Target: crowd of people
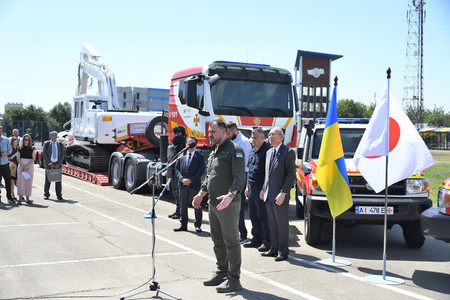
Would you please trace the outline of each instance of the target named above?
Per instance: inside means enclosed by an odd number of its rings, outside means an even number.
[[[240,290],[241,245],[246,248],[257,248],[263,257],[271,257],[278,262],[288,259],[289,219],[288,213],[290,196],[290,191],[295,181],[296,174],[295,151],[283,144],[284,133],[280,127],[271,128],[267,141],[262,127],[254,127],[249,141],[239,130],[234,122],[226,123],[222,120],[218,119],[209,123],[208,135],[212,148],[206,167],[203,155],[191,146],[176,164],[174,178],[178,185],[177,210],[169,217],[180,218],[180,226],[174,229],[175,232],[186,231],[188,218],[187,209],[190,200],[195,210],[195,231],[200,234],[202,217],[201,206],[204,197],[208,194],[208,211],[211,237],[216,260],[217,269],[211,278],[202,283],[206,286],[215,286],[218,293],[226,293]],[[179,143],[179,152],[183,147],[198,143],[194,136],[184,137],[180,128],[176,128],[172,144]],[[252,227],[251,231],[252,239],[247,238],[248,233],[244,222],[245,202],[248,198],[248,209]],[[202,183],[200,179],[204,175],[206,169],[205,178]]]
[[[0,181],[3,180],[6,193],[7,202],[11,205],[21,205],[23,201],[29,204],[33,204],[32,196],[34,172],[34,163],[36,159],[36,150],[33,145],[33,141],[31,135],[26,133],[20,138],[18,129],[13,129],[10,138],[3,135],[3,127],[0,125]],[[43,149],[44,164],[46,169],[54,169],[58,170],[62,168],[62,162],[64,158],[64,145],[60,142],[56,142],[57,134],[54,130],[50,135],[51,140],[45,142]],[[46,171],[44,190],[44,198],[49,200],[49,193],[50,181],[47,177]],[[55,183],[58,200],[62,200],[61,181]],[[0,189],[0,204],[2,201]]]
[[[220,118],[209,123],[208,135],[212,148],[206,163],[203,154],[196,150],[197,140],[195,136],[187,136],[184,127],[180,125],[173,128],[174,137],[172,143],[176,153],[182,154],[172,172],[172,188],[176,196],[176,211],[168,217],[180,219],[180,225],[173,231],[178,232],[187,231],[188,215],[188,207],[191,202],[195,212],[195,231],[201,234],[203,198],[208,194],[208,212],[211,238],[213,242],[217,268],[212,278],[202,282],[206,286],[216,286],[217,293],[225,293],[240,290],[241,245],[246,248],[257,248],[263,257],[273,257],[277,262],[288,259],[289,218],[288,214],[290,191],[295,181],[296,173],[295,153],[292,149],[283,144],[284,133],[280,127],[272,128],[268,135],[268,143],[261,127],[252,128],[250,141],[239,131],[235,123],[226,123]],[[19,205],[24,201],[29,204],[34,203],[31,199],[36,152],[30,134],[19,137],[19,131],[14,129],[10,138],[5,137],[0,126],[0,175],[4,179],[7,199],[10,205]],[[65,149],[64,145],[57,141],[57,132],[50,132],[50,139],[44,143],[42,151],[45,169],[44,199],[50,199],[50,183],[54,181],[57,200],[63,200],[61,180],[50,179],[47,170],[61,170]],[[251,232],[252,238],[248,239],[244,220],[246,199],[248,199],[248,209],[252,227]]]

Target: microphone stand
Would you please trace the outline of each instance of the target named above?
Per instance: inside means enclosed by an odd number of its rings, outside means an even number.
[[[143,217],[152,219],[152,263],[153,275],[150,281],[152,281],[148,289],[143,290],[120,298],[122,300],[149,291],[156,291],[156,296],[157,298],[160,292],[168,296],[178,300],[182,299],[161,290],[158,282],[154,280],[156,272],[155,261],[155,245],[156,241],[155,236],[155,221],[156,217],[155,208],[156,204],[155,199],[155,178],[179,160],[182,156],[183,152],[189,148],[193,148],[197,145],[195,143],[191,143],[174,156],[167,166],[155,173],[141,185],[130,192],[132,194],[134,193],[150,182],[152,183],[152,210]],[[158,198],[158,201],[168,184],[167,182],[166,185],[161,193]]]

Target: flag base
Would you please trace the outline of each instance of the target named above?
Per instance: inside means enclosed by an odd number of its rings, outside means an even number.
[[[383,277],[382,275],[370,275],[363,278],[365,279],[365,280],[372,283],[379,284],[395,285],[400,284],[404,284],[405,281],[399,278],[387,276]]]
[[[316,261],[316,262],[323,265],[334,266],[350,266],[351,264],[351,262],[346,260],[339,259],[335,259],[334,261],[331,259],[323,259]]]

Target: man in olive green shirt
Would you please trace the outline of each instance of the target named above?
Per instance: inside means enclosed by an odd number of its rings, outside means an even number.
[[[212,151],[208,159],[208,169],[207,174],[200,191],[193,199],[193,206],[196,208],[200,207],[202,199],[208,192],[209,196],[209,217],[211,236],[214,246],[214,250],[216,258],[217,270],[212,278],[203,282],[204,286],[219,286],[215,289],[220,293],[226,293],[242,289],[240,282],[241,251],[238,228],[241,196],[239,191],[244,184],[245,180],[245,166],[244,153],[242,149],[228,138],[226,130],[226,124],[222,120],[218,119],[210,123],[208,132],[210,141],[213,146]]]

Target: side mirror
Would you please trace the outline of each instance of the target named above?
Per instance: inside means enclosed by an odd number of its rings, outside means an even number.
[[[202,110],[200,109],[198,113],[203,116],[210,116],[210,113],[207,111]]]
[[[301,168],[305,175],[307,175],[311,173],[311,167],[309,163],[310,162],[304,162],[303,161],[302,166]]]
[[[216,74],[212,76],[207,79],[209,84],[211,85],[209,86],[212,86],[216,84],[220,79],[220,76],[217,74]]]

